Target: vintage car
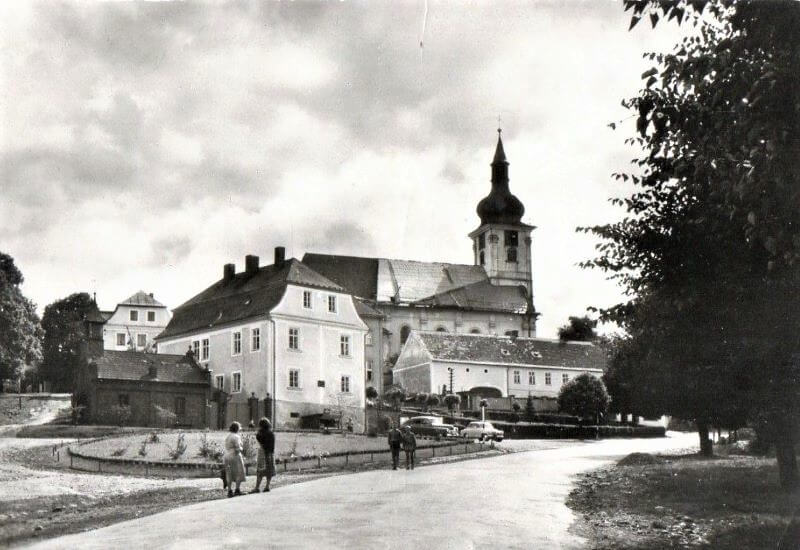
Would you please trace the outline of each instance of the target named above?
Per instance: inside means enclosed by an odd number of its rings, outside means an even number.
[[[503,440],[504,436],[504,431],[495,428],[490,422],[480,421],[474,421],[461,431],[461,436],[466,439],[472,439],[487,440],[492,439],[499,442]]]
[[[444,424],[441,417],[431,416],[419,416],[415,417],[411,417],[402,424],[400,428],[410,427],[412,432],[417,435],[439,438],[448,437],[459,437],[459,432],[457,427],[449,424]]]

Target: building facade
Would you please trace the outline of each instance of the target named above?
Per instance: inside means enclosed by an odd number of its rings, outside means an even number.
[[[113,311],[100,311],[105,321],[103,331],[104,349],[121,351],[128,350],[154,350],[155,337],[162,332],[169,322],[170,315],[166,306],[154,299],[153,294],[140,291],[123,301],[119,303]]]
[[[546,339],[469,334],[453,334],[413,331],[404,346],[394,370],[395,381],[411,392],[454,393],[461,395],[464,408],[471,408],[482,398],[514,397],[519,398],[535,397],[556,399],[562,386],[580,374],[587,373],[600,378],[606,366],[606,356],[602,349],[588,342],[564,342]]]
[[[373,386],[381,393],[392,383],[392,367],[411,331],[435,331],[453,334],[501,335],[535,337],[537,315],[533,303],[531,236],[534,227],[522,222],[525,207],[509,190],[508,165],[501,137],[499,137],[491,167],[491,191],[477,205],[480,226],[469,234],[473,244],[472,265],[307,253],[303,259],[304,263],[341,286],[380,313],[379,326],[370,331],[380,335],[383,344],[372,349],[370,359],[382,369],[381,376],[375,377]]]
[[[224,426],[235,419],[246,424],[262,415],[270,416],[277,428],[296,428],[304,426],[304,419],[324,414],[352,423],[356,431],[363,431],[365,419],[365,337],[369,329],[359,316],[353,297],[341,287],[294,259],[284,259],[284,249],[278,247],[273,265],[259,267],[257,256],[248,256],[245,261],[245,272],[236,273],[234,264],[224,266],[222,279],[176,309],[172,319],[158,339],[158,353],[181,353],[191,350],[200,364],[210,369],[219,413],[218,426]]]

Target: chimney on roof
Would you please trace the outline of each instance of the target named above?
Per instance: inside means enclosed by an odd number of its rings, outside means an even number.
[[[259,266],[259,257],[254,255],[247,255],[245,258],[245,269],[246,273],[250,275],[254,274],[258,272]]]
[[[233,279],[235,275],[235,264],[229,263],[224,265],[223,276],[223,281],[229,281]]]
[[[148,374],[149,378],[156,379],[158,378],[158,368],[156,364],[150,364],[148,368]]]
[[[274,255],[274,265],[278,265],[282,264],[285,260],[285,247],[279,246],[274,249],[275,254]]]
[[[154,298],[154,296],[152,292],[150,294],[149,292],[149,297],[152,298]]]

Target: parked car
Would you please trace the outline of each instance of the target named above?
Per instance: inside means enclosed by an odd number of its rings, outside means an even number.
[[[457,427],[449,424],[444,424],[441,417],[431,416],[419,416],[410,418],[402,424],[401,428],[405,428],[405,426],[410,426],[412,432],[416,435],[428,436],[436,438],[449,437],[459,437],[459,431]]]
[[[498,442],[504,440],[504,431],[495,428],[490,422],[480,421],[475,421],[471,423],[461,431],[461,436],[466,439],[474,439],[487,440],[492,439]]]

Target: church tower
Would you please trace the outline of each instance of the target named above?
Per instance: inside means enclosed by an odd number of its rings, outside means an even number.
[[[477,205],[477,212],[482,224],[468,236],[473,239],[474,263],[483,266],[493,285],[521,285],[526,288],[532,305],[532,279],[531,232],[536,227],[520,222],[525,210],[520,200],[509,191],[508,165],[501,137],[501,129],[498,129],[498,139],[494,158],[491,164],[491,192]]]

